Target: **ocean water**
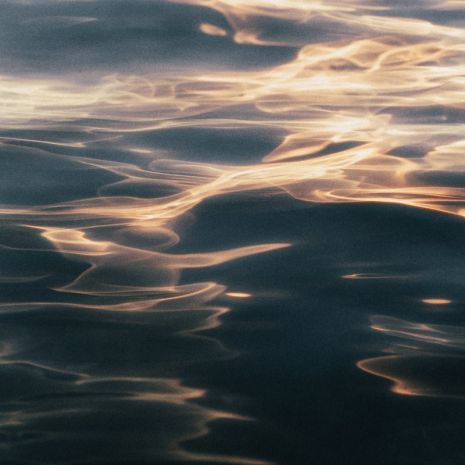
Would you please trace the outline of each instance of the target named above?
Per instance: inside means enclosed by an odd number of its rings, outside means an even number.
[[[465,2],[461,0],[274,0],[0,0],[0,463],[6,465],[230,464],[245,465],[457,465],[465,462],[465,220]]]

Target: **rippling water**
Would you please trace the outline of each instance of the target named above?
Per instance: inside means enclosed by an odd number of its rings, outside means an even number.
[[[442,465],[465,463],[465,321],[464,311],[465,205],[465,1],[459,0],[103,0],[1,0],[0,21],[0,460],[1,464],[129,464]]]

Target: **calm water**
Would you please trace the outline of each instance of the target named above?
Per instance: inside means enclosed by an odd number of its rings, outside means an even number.
[[[347,0],[0,0],[0,464],[63,464],[412,465],[454,465],[465,463],[465,242],[465,19],[464,0]]]

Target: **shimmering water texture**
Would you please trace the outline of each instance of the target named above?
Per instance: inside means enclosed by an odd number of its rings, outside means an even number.
[[[465,362],[464,269],[465,247],[465,0],[442,0],[4,0],[0,1],[0,460],[1,464],[121,464],[446,465],[465,463]]]

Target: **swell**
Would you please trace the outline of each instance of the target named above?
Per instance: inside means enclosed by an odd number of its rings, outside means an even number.
[[[221,325],[221,316],[230,310],[230,299],[250,295],[228,289],[213,278],[204,282],[186,282],[183,277],[188,270],[209,268],[234,260],[290,246],[288,242],[256,243],[219,251],[179,252],[179,246],[197,207],[216,197],[242,192],[272,201],[276,193],[285,193],[300,201],[320,203],[384,203],[465,217],[463,180],[465,139],[463,133],[465,66],[465,33],[460,24],[444,24],[415,17],[415,10],[398,11],[384,4],[356,1],[345,4],[284,0],[271,5],[261,0],[181,0],[174,3],[214,10],[222,19],[222,24],[198,23],[198,34],[238,46],[292,48],[295,56],[285,63],[257,69],[218,69],[187,61],[180,66],[168,66],[160,72],[124,70],[108,74],[98,69],[90,76],[0,74],[2,168],[5,178],[0,213],[4,226],[1,254],[28,253],[44,260],[57,254],[69,264],[64,279],[52,278],[40,266],[4,267],[0,283],[30,285],[35,298],[0,303],[2,317],[23,315],[24,320],[49,313],[97,325],[103,319],[120,329],[107,340],[124,354],[121,327],[136,328],[144,325],[154,331],[189,339],[181,354],[186,365],[198,359],[214,360],[235,355],[218,342],[198,333]],[[130,409],[153,409],[168,426],[177,417],[177,425],[157,437],[152,447],[147,437],[134,449],[160,459],[231,463],[262,463],[252,458],[195,454],[184,449],[183,442],[208,434],[209,423],[217,419],[247,420],[238,414],[205,407],[198,400],[208,396],[207,390],[185,386],[181,377],[153,374],[170,372],[161,361],[160,368],[141,373],[129,363],[120,366],[109,356],[99,359],[103,347],[99,342],[88,348],[87,360],[75,361],[79,346],[79,333],[70,329],[69,358],[56,356],[51,349],[34,351],[38,343],[17,330],[2,357],[1,372],[34,387],[34,405],[28,392],[13,391],[1,420],[8,442],[18,438],[8,458],[21,458],[20,445],[26,457],[40,441],[68,443],[53,418],[73,417],[75,424],[91,424],[100,410],[112,413],[116,405],[130,417]],[[463,349],[462,334],[450,329],[374,316],[373,329],[420,344],[420,349],[358,362],[360,368],[394,382],[394,391],[401,394],[448,395],[442,387],[429,386],[430,380],[406,380],[417,365],[446,361],[453,366],[460,362],[455,353],[425,350],[423,343]],[[263,131],[269,139],[278,140],[273,149],[248,163],[239,160],[193,161],[171,147],[161,148],[149,142],[153,135],[189,131]],[[461,2],[428,2],[425,10],[435,13],[464,8]],[[81,401],[86,395],[95,400],[86,420]],[[96,22],[63,16],[71,26]],[[54,463],[67,462],[63,452],[47,459]],[[71,400],[64,406],[56,400],[65,392]],[[101,454],[97,446],[89,449],[90,459]],[[46,395],[55,395],[52,408]],[[228,303],[223,306],[214,304],[220,298]],[[183,327],[176,315],[188,321]],[[42,337],[53,337],[53,330]]]

